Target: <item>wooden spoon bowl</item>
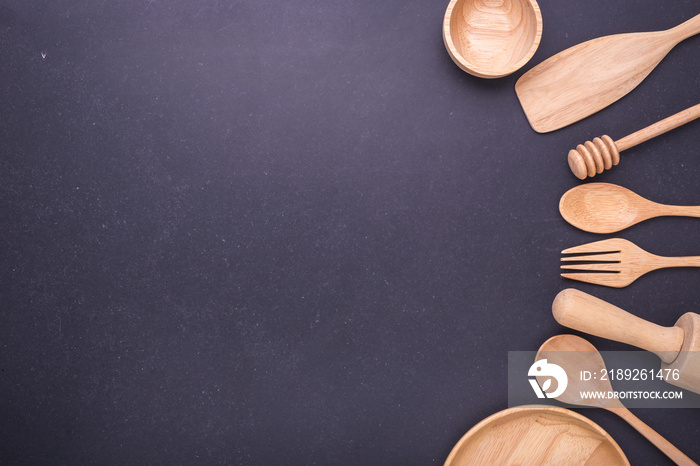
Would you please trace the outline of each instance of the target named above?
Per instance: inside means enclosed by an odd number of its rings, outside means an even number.
[[[505,76],[514,72],[526,64],[533,56],[539,45],[542,32],[542,19],[539,7],[535,0],[451,0],[446,11],[443,24],[443,39],[449,55],[458,66],[469,74],[484,78],[496,78]]]

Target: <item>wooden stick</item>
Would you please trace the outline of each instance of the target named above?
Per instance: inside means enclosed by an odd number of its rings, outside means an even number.
[[[593,176],[619,163],[619,153],[692,121],[700,117],[700,103],[682,111],[616,141],[614,141],[607,135],[592,140],[578,146],[568,154],[568,161],[571,171],[580,179]]]

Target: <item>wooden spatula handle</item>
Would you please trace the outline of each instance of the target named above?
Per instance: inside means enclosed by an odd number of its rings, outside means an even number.
[[[667,31],[674,34],[679,42],[699,33],[700,33],[700,13],[698,15],[671,29]]]
[[[566,289],[559,293],[553,302],[552,309],[555,319],[561,324],[567,327],[601,337],[617,341],[641,348],[655,353],[666,363],[672,362],[680,351],[684,337],[684,331],[678,327],[663,327],[637,317],[605,301],[575,289]]]

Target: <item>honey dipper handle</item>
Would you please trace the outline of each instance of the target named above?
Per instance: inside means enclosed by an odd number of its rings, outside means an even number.
[[[669,131],[692,121],[700,117],[700,104],[695,105],[649,126],[627,136],[616,141],[615,144],[620,152],[628,149]]]
[[[678,465],[697,465],[696,463],[661,435],[625,408],[609,409],[624,420]]]
[[[553,302],[552,309],[554,317],[561,325],[590,334],[628,344],[655,353],[666,363],[672,362],[677,356],[682,346],[684,338],[684,331],[679,327],[663,327],[639,318],[605,301],[575,289],[566,289],[559,293]]]

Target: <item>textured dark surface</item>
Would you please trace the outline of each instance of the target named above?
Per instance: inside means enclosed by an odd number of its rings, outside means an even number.
[[[544,340],[565,330],[551,318],[551,301],[560,289],[575,286],[662,325],[672,325],[680,314],[700,309],[700,270],[655,271],[621,291],[566,281],[558,276],[559,250],[602,237],[570,228],[558,214],[559,196],[578,183],[566,166],[565,155],[574,145],[604,133],[619,138],[700,101],[700,38],[692,38],[676,47],[635,91],[609,108],[573,126],[541,136],[530,129],[512,88],[523,71],[492,82],[473,78],[454,66],[442,45],[441,24],[447,1],[140,1],[0,1],[0,461],[4,464],[441,464],[462,434],[484,417],[507,407],[507,351],[535,351]],[[700,12],[696,1],[594,0],[582,3],[541,0],[545,34],[530,67],[566,47],[606,34],[666,29]],[[620,166],[594,180],[621,184],[657,202],[700,206],[700,128],[696,122],[626,152]],[[667,217],[646,222],[619,234],[652,252],[670,255],[700,255],[700,220]],[[697,461],[700,457],[700,416],[696,410],[647,409],[635,413]],[[581,410],[610,432],[634,464],[664,463],[667,459],[621,420],[598,410]],[[630,349],[623,345],[591,338],[601,350]]]

